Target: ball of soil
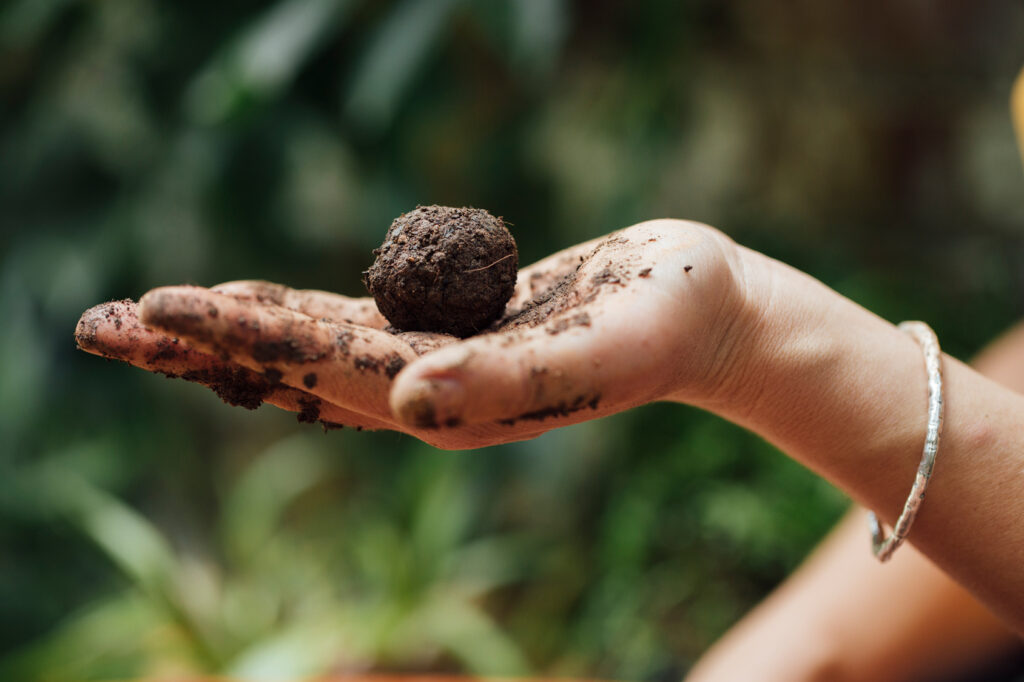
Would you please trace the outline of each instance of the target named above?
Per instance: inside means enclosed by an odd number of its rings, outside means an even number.
[[[391,224],[381,248],[374,250],[377,259],[366,273],[364,280],[380,311],[396,328],[406,331],[434,331],[464,337],[480,332],[501,315],[514,290],[518,266],[518,256],[515,242],[502,220],[481,209],[425,206],[402,215]]]

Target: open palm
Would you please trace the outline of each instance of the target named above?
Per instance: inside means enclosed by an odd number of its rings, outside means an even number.
[[[553,428],[610,414],[647,402],[671,398],[698,402],[716,390],[732,324],[743,306],[736,245],[717,231],[694,223],[662,220],[642,223],[552,255],[522,270],[504,316],[484,333],[464,340],[441,334],[391,331],[371,299],[295,289],[262,281],[229,282],[212,288],[166,287],[150,291],[136,304],[128,300],[106,303],[86,311],[79,322],[75,337],[82,350],[209,386],[227,402],[253,408],[264,402],[298,413],[299,421],[405,432],[441,448],[462,449],[531,438]]]

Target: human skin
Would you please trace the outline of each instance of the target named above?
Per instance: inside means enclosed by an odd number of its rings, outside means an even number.
[[[687,677],[685,682],[730,682],[756,674],[758,682],[905,682],[940,679],[963,679],[980,665],[1002,657],[1019,645],[1019,641],[998,618],[911,546],[903,546],[885,566],[872,557],[867,539],[866,513],[858,508],[849,514],[796,573],[727,633],[701,659]]]
[[[979,663],[1020,646],[1020,642],[993,614],[913,547],[904,548],[889,565],[881,566],[865,553],[865,513],[855,508],[796,573],[713,646],[691,672],[687,682],[725,682],[746,677],[755,669],[760,680],[794,682],[864,680],[899,682],[968,672]],[[1018,393],[1024,392],[1024,325],[1019,325],[990,346],[973,362],[976,370]],[[1012,90],[1011,111],[1024,159],[1024,70]]]
[[[379,329],[363,303],[328,296],[336,316],[302,313],[303,295],[281,294],[276,300],[295,302],[296,311],[270,298],[259,301],[252,284],[238,284],[214,291],[191,287],[155,289],[140,300],[137,315],[149,331],[108,323],[99,308],[85,313],[76,334],[83,349],[148,366],[159,333],[179,338],[195,355],[175,362],[225,362],[260,373],[271,369],[289,391],[314,395],[331,420],[404,431],[441,448],[470,448],[533,437],[547,430],[659,400],[679,401],[705,408],[755,431],[892,523],[901,509],[919,463],[925,432],[925,372],[918,344],[897,328],[797,270],[736,244],[714,229],[686,221],[643,222],[605,239],[575,247],[523,271],[514,302],[530,298],[530,283],[576,271],[574,283],[563,292],[566,306],[536,326],[484,335],[445,345],[419,357],[408,341]],[[946,409],[944,434],[932,483],[909,540],[1020,633],[1024,628],[1024,535],[1014,533],[1024,508],[1024,399],[948,356],[943,357]],[[395,376],[369,371],[355,359],[372,353],[377,359],[395,355],[406,364]],[[288,357],[268,359],[267,347],[289,349]],[[585,312],[587,323],[551,330]],[[353,334],[343,354],[336,341],[340,332]],[[314,371],[319,378],[309,389],[302,378]],[[364,311],[364,317],[341,316],[350,309]]]
[[[102,304],[84,313],[75,334],[82,350],[127,361],[146,369],[180,375],[199,366],[205,371],[224,365],[260,374],[279,372],[281,383],[267,401],[298,412],[301,400],[321,400],[320,416],[327,421],[353,426],[399,430],[443,449],[465,449],[530,438],[557,427],[599,417],[667,397],[684,386],[693,394],[711,394],[728,324],[744,303],[736,244],[715,230],[680,221],[652,221],[568,249],[523,269],[508,309],[515,309],[556,282],[573,279],[554,300],[560,306],[531,326],[514,327],[458,342],[453,337],[422,332],[391,335],[371,299],[353,299],[324,292],[296,291],[264,282],[234,282],[207,289],[196,287],[164,287],[145,294],[137,306],[129,301]],[[405,366],[394,378],[376,365],[384,362]],[[307,388],[304,378],[315,373],[316,385]]]
[[[762,682],[856,681],[905,682],[968,673],[979,665],[1020,648],[1020,640],[987,609],[913,547],[903,547],[887,565],[879,564],[868,552],[866,515],[863,509],[853,509],[797,572],[719,640],[702,658],[687,677],[687,682],[728,682],[745,677],[754,669]],[[1018,326],[995,341],[972,363],[976,370],[1018,393],[1024,392],[1024,325]]]

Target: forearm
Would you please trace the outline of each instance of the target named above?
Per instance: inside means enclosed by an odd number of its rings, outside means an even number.
[[[868,551],[864,510],[854,508],[796,572],[714,645],[688,677],[688,682],[713,682],[738,679],[756,668],[763,681],[795,682],[822,679],[902,682],[968,671],[1019,646],[1019,640],[995,616],[913,547],[903,548],[887,565],[878,564]],[[1024,393],[1024,325],[1019,325],[991,343],[971,364],[976,370],[1012,390]]]
[[[1001,335],[990,344],[972,361],[971,366],[977,371],[1009,389],[1024,395],[1024,323],[1019,323]]]
[[[870,554],[865,536],[865,512],[855,508],[790,578],[719,641],[700,661],[686,682],[724,682],[743,678],[756,669],[761,682],[810,682],[814,680],[845,681],[904,682],[969,672],[981,663],[1011,651],[1017,639],[974,598],[910,546],[903,549],[886,565],[880,565]]]
[[[750,308],[761,313],[745,343],[753,349],[711,409],[753,429],[808,466],[835,483],[891,523],[901,509],[914,478],[925,433],[925,378],[920,347],[895,327],[799,272],[751,252],[745,252],[746,278],[759,298]],[[944,360],[946,422],[935,473],[926,500],[909,539],[942,568],[979,596],[1019,631],[1024,628],[1024,577],[1018,569],[1024,550],[1024,540],[1012,532],[1023,511],[1018,492],[1024,484],[1024,400],[947,356]]]

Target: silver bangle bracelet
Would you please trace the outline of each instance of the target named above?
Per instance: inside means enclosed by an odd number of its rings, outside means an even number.
[[[900,324],[898,328],[914,337],[922,347],[927,374],[928,396],[928,411],[927,432],[922,456],[911,492],[896,523],[890,536],[886,537],[875,513],[869,511],[868,520],[871,533],[873,554],[881,562],[886,562],[903,542],[909,532],[921,505],[933,470],[943,424],[943,402],[941,364],[941,354],[937,337],[934,332],[927,324],[917,321],[908,321]]]

